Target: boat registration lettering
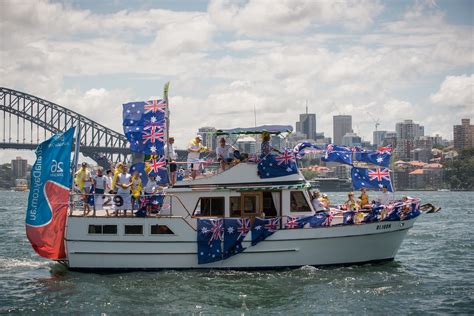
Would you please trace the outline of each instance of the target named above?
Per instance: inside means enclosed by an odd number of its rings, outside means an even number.
[[[382,225],[377,225],[376,230],[382,230],[391,228],[391,224],[380,224]]]

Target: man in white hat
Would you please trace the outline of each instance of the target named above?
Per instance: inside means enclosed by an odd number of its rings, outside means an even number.
[[[187,159],[188,167],[191,171],[191,176],[193,180],[196,178],[200,165],[199,161],[199,157],[201,152],[207,151],[207,147],[203,146],[201,142],[202,142],[202,137],[201,135],[197,135],[194,139],[190,141],[187,149],[188,153]]]

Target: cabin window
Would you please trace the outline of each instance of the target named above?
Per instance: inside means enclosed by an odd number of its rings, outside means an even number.
[[[125,225],[125,234],[128,235],[142,235],[143,233],[143,226],[141,225]]]
[[[274,198],[278,199],[276,201],[279,205],[280,193],[278,192],[263,192],[263,213],[264,213],[266,217],[274,217],[278,216],[275,204]]]
[[[151,235],[170,234],[174,234],[174,233],[168,226],[164,225],[150,225],[151,231],[150,230]]]
[[[252,215],[260,213],[260,195],[243,195],[243,215]]]
[[[116,235],[117,233],[117,225],[89,225],[89,234],[95,234],[112,235]]]
[[[235,197],[230,197],[230,217],[241,217],[241,207],[240,203],[241,197],[239,196]]]
[[[292,191],[290,197],[290,211],[293,212],[311,212],[311,208],[308,204],[303,192],[301,191]]]
[[[203,216],[220,217],[224,217],[225,203],[225,197],[201,197],[198,202],[195,209],[193,214],[196,216]]]

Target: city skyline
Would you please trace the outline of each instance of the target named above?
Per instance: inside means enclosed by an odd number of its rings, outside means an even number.
[[[465,118],[474,118],[473,31],[473,2],[465,0],[447,1],[374,1],[370,0],[345,2],[297,0],[270,6],[261,1],[230,2],[226,1],[165,2],[142,0],[119,0],[111,2],[66,0],[64,1],[0,1],[2,39],[0,72],[3,86],[25,92],[67,107],[121,133],[121,105],[126,102],[161,97],[163,84],[170,81],[171,135],[175,136],[177,146],[183,148],[201,126],[226,128],[255,125],[255,107],[257,124],[294,124],[308,103],[308,112],[317,114],[317,131],[333,138],[331,121],[334,115],[347,114],[354,116],[352,130],[365,140],[372,140],[375,123],[382,130],[392,131],[395,122],[411,119],[425,126],[425,135],[439,135],[452,140],[452,127]],[[8,161],[19,152],[1,150],[0,161]],[[24,152],[30,161],[34,157],[33,152]]]

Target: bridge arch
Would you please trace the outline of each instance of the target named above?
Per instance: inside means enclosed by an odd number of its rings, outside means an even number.
[[[64,131],[73,126],[81,126],[81,153],[91,158],[104,167],[108,167],[108,162],[128,161],[131,153],[128,147],[128,142],[124,135],[111,129],[67,108],[35,96],[8,88],[0,87],[0,121],[3,121],[3,130],[0,128],[0,133],[3,133],[3,138],[0,137],[0,149],[35,149],[37,145],[51,135]]]

